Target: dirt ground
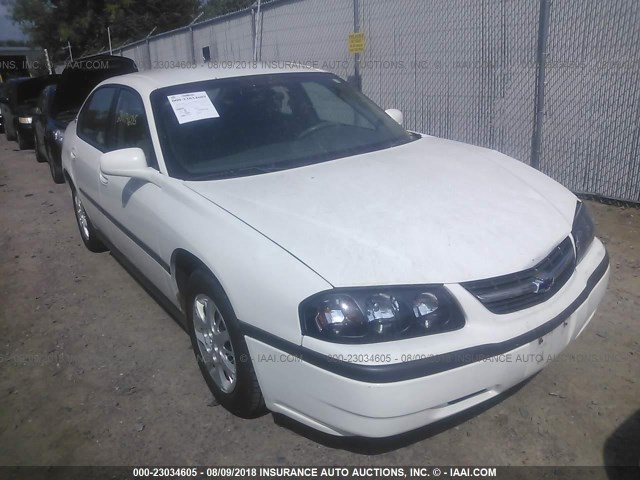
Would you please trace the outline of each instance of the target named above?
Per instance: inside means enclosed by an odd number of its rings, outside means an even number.
[[[0,142],[0,465],[299,465],[573,465],[638,464],[640,436],[640,209],[615,207],[590,202],[600,238],[606,243],[611,258],[612,278],[606,298],[588,329],[562,356],[518,390],[468,414],[404,436],[383,441],[347,440],[316,434],[292,422],[268,414],[253,420],[242,420],[211,404],[211,397],[197,367],[187,335],[109,253],[92,254],[82,246],[73,215],[68,186],[52,184],[47,165],[36,163],[33,151],[20,151],[2,135]]]

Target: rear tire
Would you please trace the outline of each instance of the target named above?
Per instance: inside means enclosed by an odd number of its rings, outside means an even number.
[[[38,147],[38,143],[35,134],[34,135],[34,144],[36,161],[39,163],[43,163],[47,161],[47,159],[43,156]]]
[[[26,138],[24,138],[24,135],[20,133],[20,132],[17,128],[16,133],[16,140],[18,144],[19,149],[21,150],[25,150],[29,148],[30,148],[30,144]]]
[[[72,196],[75,214],[81,237],[85,246],[89,251],[97,253],[103,252],[108,250],[102,242],[98,239],[96,231],[91,222],[85,210],[81,200],[77,194],[76,190],[72,188]]]
[[[189,333],[196,358],[202,374],[215,399],[233,414],[245,418],[256,417],[265,411],[264,402],[241,328],[228,298],[218,281],[211,275],[202,270],[196,270],[188,280],[186,290],[186,305]]]
[[[48,162],[50,171],[53,181],[57,184],[61,184],[65,183],[65,178],[61,166],[57,165],[53,159],[49,159]]]

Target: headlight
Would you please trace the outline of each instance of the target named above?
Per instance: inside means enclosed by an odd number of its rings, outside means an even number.
[[[396,340],[440,333],[460,329],[464,324],[464,317],[460,308],[452,296],[443,286],[437,285],[403,287],[355,288],[337,289],[317,294],[302,302],[299,309],[302,330],[303,334],[323,340],[338,343],[372,343]]]
[[[56,142],[62,145],[64,137],[64,132],[61,130],[55,130],[53,133],[53,137]]]
[[[31,124],[32,122],[32,117],[18,117],[18,122],[21,124]]]
[[[575,243],[576,251],[576,263],[579,263],[594,239],[594,225],[590,215],[586,206],[583,202],[578,202],[572,228],[572,235]]]

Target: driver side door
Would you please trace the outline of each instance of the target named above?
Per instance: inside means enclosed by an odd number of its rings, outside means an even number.
[[[109,175],[99,172],[99,192],[100,202],[107,218],[105,232],[112,243],[152,284],[171,299],[169,260],[162,258],[159,251],[160,239],[163,234],[162,206],[166,201],[166,193],[159,187],[141,179]],[[134,90],[127,87],[121,87],[118,92],[109,130],[111,134],[110,143],[110,151],[134,147],[142,148],[149,167],[158,168],[148,125],[145,107],[139,94]]]

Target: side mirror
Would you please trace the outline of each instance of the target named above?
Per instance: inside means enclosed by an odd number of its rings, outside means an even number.
[[[100,158],[100,170],[102,174],[112,176],[136,178],[145,180],[154,183],[154,169],[148,167],[144,152],[139,148],[127,148],[104,153]]]
[[[400,125],[403,125],[403,121],[404,119],[403,114],[400,110],[396,109],[388,109],[384,112],[388,115],[395,121]]]

